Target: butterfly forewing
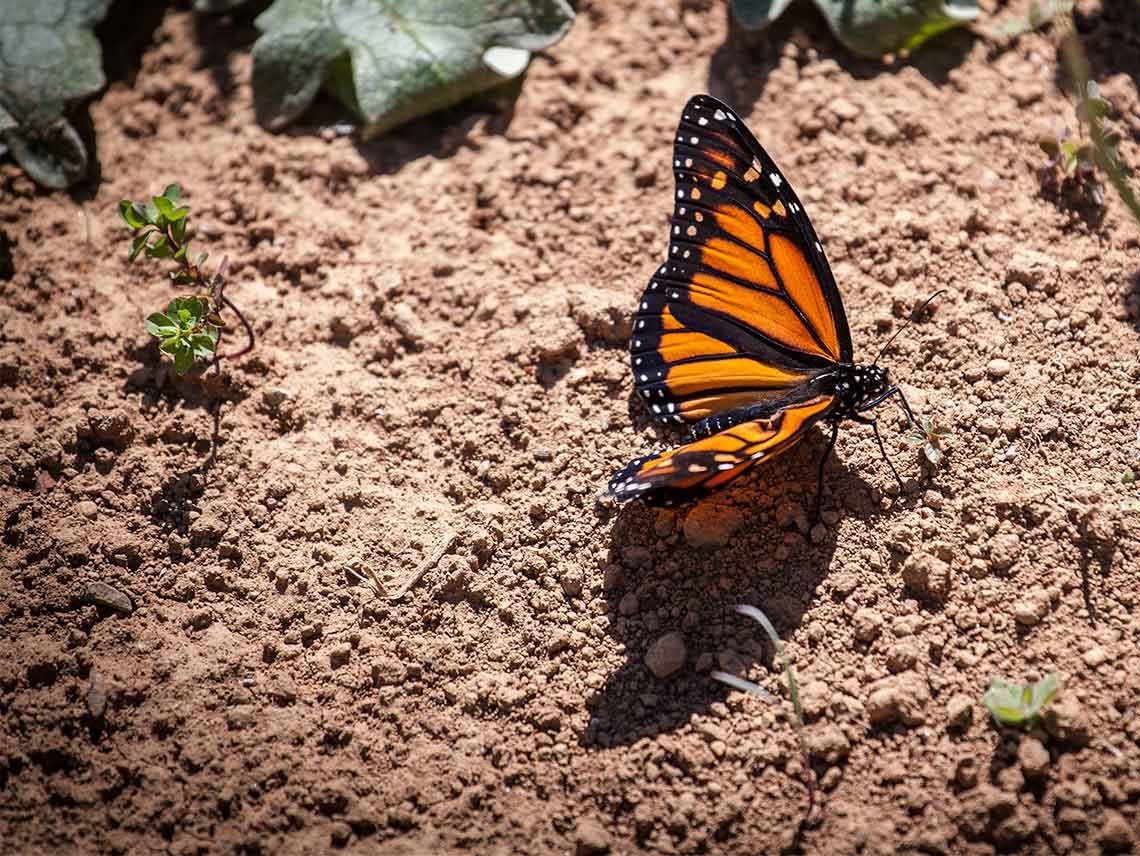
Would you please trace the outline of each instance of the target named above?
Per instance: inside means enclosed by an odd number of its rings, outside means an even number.
[[[636,386],[658,419],[691,422],[757,401],[782,399],[816,374],[851,359],[850,336],[837,289],[809,219],[782,174],[730,108],[709,96],[694,96],[685,107],[674,143],[675,205],[667,260],[656,271],[642,297],[631,341],[631,360]]]

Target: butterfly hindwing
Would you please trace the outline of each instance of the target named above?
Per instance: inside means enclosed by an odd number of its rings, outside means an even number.
[[[694,96],[685,107],[674,144],[675,205],[667,261],[657,269],[641,299],[631,339],[631,361],[637,390],[661,421],[691,422],[759,400],[779,400],[820,372],[852,358],[850,335],[839,294],[815,233],[796,196],[771,159],[732,110],[709,95]]]
[[[669,451],[635,459],[611,478],[607,492],[618,500],[641,499],[651,504],[670,504],[722,486],[737,478],[758,462],[776,457],[797,443],[808,427],[826,415],[836,401],[832,395],[821,395],[808,400],[775,408],[771,415],[746,421]]]

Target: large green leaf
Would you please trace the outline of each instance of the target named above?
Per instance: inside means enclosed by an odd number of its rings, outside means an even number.
[[[110,0],[3,0],[0,16],[0,132],[16,158],[34,180],[56,190],[74,183],[86,174],[87,156],[80,137],[63,115],[69,103],[97,92],[104,84],[101,49],[91,29],[105,16]]]
[[[274,130],[283,127],[303,113],[324,83],[366,121],[365,139],[518,76],[525,68],[531,52],[549,47],[563,37],[575,17],[568,0],[277,0],[255,22],[264,34],[253,47],[253,88],[258,121]]]
[[[823,13],[836,37],[852,52],[869,57],[878,57],[890,53],[906,53],[943,31],[972,21],[980,14],[975,0],[813,0]],[[756,29],[764,27],[781,14],[791,0],[733,0],[733,6],[738,18],[745,27]]]

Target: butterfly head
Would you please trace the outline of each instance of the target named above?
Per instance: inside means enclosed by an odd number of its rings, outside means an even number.
[[[840,399],[840,411],[845,417],[854,414],[876,403],[892,387],[887,369],[873,365],[846,365],[837,377],[835,390]]]

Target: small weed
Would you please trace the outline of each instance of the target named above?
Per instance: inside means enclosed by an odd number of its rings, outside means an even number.
[[[1040,142],[1041,147],[1051,158],[1043,170],[1042,181],[1054,185],[1054,189],[1072,204],[1087,200],[1099,208],[1104,205],[1105,191],[1101,176],[1106,177],[1134,218],[1140,223],[1140,201],[1127,181],[1127,173],[1119,158],[1117,147],[1121,138],[1119,133],[1105,125],[1104,120],[1112,110],[1109,102],[1101,97],[1096,82],[1091,79],[1087,55],[1072,23],[1060,41],[1060,53],[1064,67],[1072,80],[1076,101],[1075,109],[1079,134],[1070,138],[1067,130]]]
[[[794,666],[786,655],[782,643],[767,616],[758,608],[747,605],[738,605],[736,611],[753,619],[760,624],[772,642],[777,656],[783,666],[793,707],[794,715],[791,719],[799,741],[805,771],[808,806],[805,819],[811,818],[816,802],[816,783],[807,743],[802,709]],[[714,671],[712,677],[728,685],[756,696],[766,701],[775,703],[776,699],[772,695],[756,684],[726,672]]]
[[[1099,96],[1099,90],[1095,81],[1088,81],[1084,93],[1075,106],[1079,133],[1070,137],[1068,129],[1039,140],[1040,147],[1050,158],[1043,167],[1043,181],[1051,183],[1054,189],[1073,202],[1088,200],[1098,208],[1104,205],[1105,188],[1100,179],[1101,174],[1108,174],[1116,157],[1115,150],[1121,138],[1118,132],[1111,130],[1101,130],[1102,145],[1098,146],[1092,137],[1092,122],[1102,120],[1111,110],[1109,103]],[[1087,126],[1089,135],[1084,134]]]
[[[181,187],[172,183],[158,196],[145,203],[121,200],[118,209],[121,218],[134,235],[128,256],[132,263],[143,253],[149,258],[172,260],[179,266],[168,274],[175,285],[192,287],[196,293],[173,298],[163,312],[152,313],[145,321],[147,331],[160,341],[160,350],[172,360],[176,374],[184,374],[200,361],[213,359],[216,367],[221,357],[233,358],[243,355],[254,347],[254,334],[249,322],[223,292],[228,264],[225,257],[212,277],[203,270],[208,256],[200,253],[192,264],[189,260],[190,240],[186,237],[189,206],[180,205]],[[226,324],[221,315],[225,309],[231,310],[243,326],[248,339],[246,346],[237,352],[222,354],[217,350]]]
[[[942,441],[949,436],[949,430],[935,425],[929,417],[923,416],[918,423],[914,423],[911,432],[905,436],[905,440],[911,447],[916,448],[921,447],[926,458],[933,466],[937,467],[943,459]]]
[[[994,676],[991,680],[990,686],[983,698],[983,702],[998,724],[1012,727],[1029,728],[1036,724],[1043,710],[1052,700],[1061,687],[1059,675],[1055,672],[1047,675],[1038,682],[1024,685]]]

